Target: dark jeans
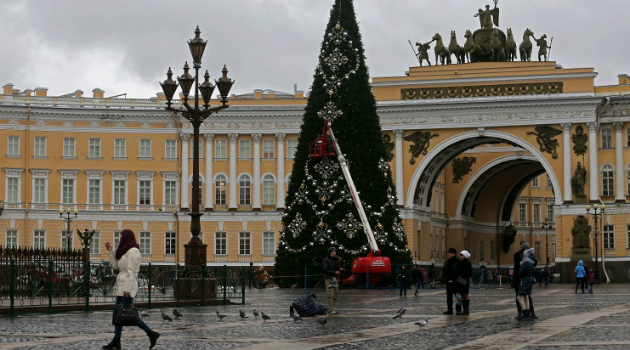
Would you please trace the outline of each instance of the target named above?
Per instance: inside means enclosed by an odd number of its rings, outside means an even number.
[[[258,281],[256,277],[252,275],[250,275],[249,278],[249,289],[253,288],[252,287],[252,283],[254,286],[254,288],[258,289],[259,288],[258,283]]]
[[[448,283],[448,281],[446,284],[447,302],[448,311],[453,311],[453,297],[457,292],[457,286],[452,282]]]
[[[123,307],[127,307],[133,303],[133,298],[129,297],[125,297],[117,296],[115,301],[115,305],[117,306],[122,303]],[[148,334],[153,331],[146,324],[141,318],[138,327],[145,331]],[[114,338],[116,338],[120,339],[122,334],[123,326],[115,326],[115,334]]]
[[[406,297],[407,284],[407,281],[405,280],[399,280],[400,296],[403,296],[403,292]]]
[[[576,287],[575,289],[577,293],[578,287],[579,289],[581,285],[581,289],[583,293],[585,289],[585,284],[586,278],[582,278],[576,277]]]

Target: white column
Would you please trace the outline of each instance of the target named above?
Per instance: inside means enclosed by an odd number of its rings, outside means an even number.
[[[590,189],[589,202],[599,202],[599,175],[598,160],[597,156],[598,154],[598,150],[597,131],[598,127],[597,123],[593,122],[587,124],[589,131],[589,180]]]
[[[396,172],[395,179],[396,177],[395,183],[397,195],[398,206],[404,206],[404,187],[403,164],[403,138],[404,130],[394,130],[395,140],[395,166]]]
[[[571,128],[571,123],[566,123],[561,125],[563,130],[563,173],[564,195],[563,201],[566,203],[572,202],[571,169],[571,160],[572,156],[571,149],[571,140],[570,136]]]
[[[285,175],[285,153],[284,151],[286,134],[282,133],[276,134],[277,142],[277,194],[276,209],[285,208],[285,185],[284,181]]]
[[[238,134],[228,134],[229,140],[229,201],[228,199],[229,206],[228,210],[237,210],[237,185],[236,162],[237,158],[236,153],[236,143]]]
[[[260,177],[261,177],[260,172],[261,161],[260,154],[260,144],[262,136],[261,134],[252,134],[253,142],[253,187],[253,210],[261,210],[261,200]]]
[[[616,174],[615,178],[616,190],[616,194],[615,198],[616,202],[625,202],[625,186],[624,171],[623,148],[623,140],[622,138],[623,122],[614,122],[613,124],[615,131],[615,152]]]
[[[181,162],[181,167],[182,177],[181,175],[180,208],[182,209],[186,208],[187,210],[189,207],[189,171],[188,173],[189,157],[188,153],[189,147],[189,139],[191,134],[180,134],[182,151]]]
[[[212,194],[213,182],[213,157],[212,150],[213,134],[204,134],[205,142],[205,155],[206,153],[205,162],[205,208],[211,210],[213,209],[213,198]]]

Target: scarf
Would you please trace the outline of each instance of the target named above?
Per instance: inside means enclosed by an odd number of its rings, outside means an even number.
[[[117,260],[120,260],[125,253],[132,248],[139,248],[139,246],[134,235],[133,231],[128,229],[124,229],[124,230],[120,232],[120,240],[119,245],[116,251],[116,255],[115,256]]]

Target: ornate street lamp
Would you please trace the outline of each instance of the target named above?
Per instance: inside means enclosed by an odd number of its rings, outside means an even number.
[[[550,259],[549,260],[548,245],[548,232],[549,230],[553,230],[552,224],[553,223],[549,221],[549,218],[546,218],[544,224],[543,222],[542,228],[544,228],[546,233],[546,242],[545,246],[546,254],[546,268],[547,266],[548,268]]]
[[[63,208],[60,208],[59,211],[60,218],[61,218],[67,221],[67,229],[66,233],[67,241],[67,249],[69,253],[72,249],[71,250],[72,242],[72,232],[70,228],[70,224],[73,219],[71,216],[72,212],[73,213],[75,220],[78,216],[78,210],[74,208],[73,212],[69,207],[64,212]],[[65,218],[64,216],[65,213]]]
[[[586,208],[586,212],[594,217],[594,231],[595,253],[595,263],[596,267],[595,271],[596,279],[601,282],[601,276],[599,273],[598,245],[598,218],[601,214],[603,219],[603,215],[606,208],[606,204],[599,205],[594,203],[593,206],[587,205]],[[591,213],[591,208],[593,210]]]
[[[189,243],[185,245],[185,261],[187,266],[198,266],[206,264],[206,246],[199,237],[201,231],[200,216],[204,215],[199,210],[199,130],[202,123],[212,114],[229,107],[227,98],[234,81],[227,76],[228,71],[225,64],[222,71],[222,77],[215,81],[221,97],[221,106],[210,107],[210,100],[215,86],[209,80],[209,74],[207,70],[204,76],[205,82],[199,84],[199,70],[201,66],[201,61],[207,42],[200,37],[200,30],[198,26],[195,31],[195,38],[188,42],[193,61],[193,66],[195,73],[194,78],[189,72],[189,68],[187,61],[184,66],[184,74],[177,78],[178,83],[171,78],[173,74],[170,67],[167,72],[167,78],[161,85],[167,101],[167,105],[165,109],[181,116],[191,122],[194,131],[193,146],[193,155],[192,210],[189,214],[191,218],[191,231],[192,237]],[[184,108],[171,108],[173,97],[177,89],[178,85],[182,88]],[[194,107],[188,103],[190,91],[194,85]],[[203,100],[203,110],[199,105],[199,92]]]

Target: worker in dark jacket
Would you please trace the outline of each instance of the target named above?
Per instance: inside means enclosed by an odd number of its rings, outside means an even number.
[[[410,277],[409,273],[406,269],[405,265],[402,265],[402,266],[398,274],[398,280],[400,292],[400,297],[403,297],[403,293],[405,298],[406,296],[406,291],[408,287],[409,276]]]
[[[443,312],[443,314],[448,315],[453,315],[453,295],[457,293],[456,280],[460,275],[459,270],[459,261],[457,257],[457,251],[453,248],[449,248],[447,255],[448,258],[444,265],[443,270],[442,277],[444,282],[446,286],[447,300],[447,311]],[[457,304],[456,309],[459,314],[461,311],[461,306]]]
[[[323,261],[323,271],[325,275],[325,283],[327,294],[327,310],[329,315],[334,314],[338,314],[338,312],[335,308],[339,286],[339,282],[340,274],[343,270],[340,258],[336,256],[336,248],[331,246],[328,250],[328,256]]]
[[[518,291],[520,287],[521,281],[519,275],[521,265],[521,261],[523,260],[525,250],[530,249],[530,245],[526,242],[522,242],[520,250],[514,254],[513,263],[514,261],[512,279],[511,286],[515,291],[516,303],[518,314],[517,319],[522,318],[523,314],[522,310],[521,305],[518,300]],[[530,317],[534,319],[538,319],[535,313],[534,305],[531,299],[531,294],[528,297]],[[534,268],[537,264],[537,259],[534,254],[530,259],[532,259]]]
[[[458,315],[469,315],[469,309],[470,299],[469,295],[470,283],[470,279],[472,276],[472,265],[470,261],[469,262],[470,255],[469,251],[464,250],[460,252],[459,271],[459,278],[456,282],[457,290],[460,295],[462,299],[463,312],[457,312]],[[461,283],[465,281],[465,284]]]

